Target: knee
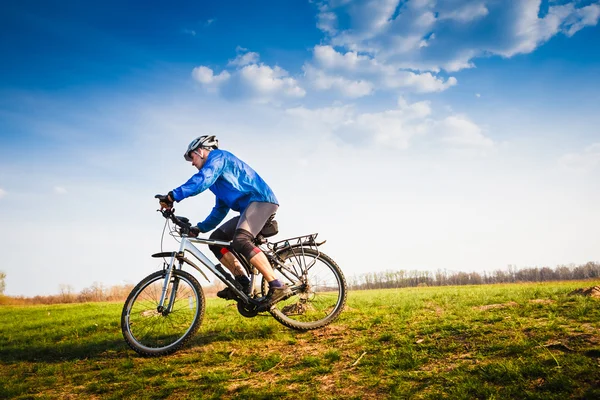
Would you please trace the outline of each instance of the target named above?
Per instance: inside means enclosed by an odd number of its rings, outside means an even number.
[[[232,245],[233,249],[243,254],[245,248],[249,246],[249,245],[254,246],[252,242],[253,238],[252,234],[245,230],[241,229],[237,229],[233,238]]]
[[[234,236],[232,244],[233,249],[244,256],[245,258],[249,260],[255,255],[261,251],[255,246],[253,242],[254,236],[249,232],[245,230],[241,229],[237,229]]]

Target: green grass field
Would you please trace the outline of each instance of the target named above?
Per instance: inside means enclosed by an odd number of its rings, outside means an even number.
[[[206,317],[198,333],[179,353],[163,358],[141,358],[126,346],[120,332],[120,315],[122,304],[110,303],[18,307],[0,306],[0,399],[64,398],[217,399],[223,398],[296,399],[371,398],[556,399],[575,398],[600,399],[600,299],[567,295],[573,289],[600,285],[598,281],[576,282],[450,287],[436,287],[350,292],[346,309],[334,324],[320,330],[302,333],[287,329],[268,316],[246,319],[225,301],[214,298],[208,300]]]

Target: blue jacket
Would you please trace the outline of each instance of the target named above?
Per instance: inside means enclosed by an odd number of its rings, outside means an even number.
[[[230,209],[242,213],[251,202],[265,202],[279,204],[273,192],[260,176],[248,165],[232,154],[223,150],[217,149],[209,152],[203,167],[184,184],[173,190],[174,200],[178,202],[188,197],[194,196],[208,189],[216,195],[216,204],[209,215],[204,221],[197,224],[198,228],[203,232],[207,232],[215,228],[225,217]]]

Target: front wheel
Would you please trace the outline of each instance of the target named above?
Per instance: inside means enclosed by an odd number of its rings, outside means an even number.
[[[291,297],[276,304],[270,311],[273,317],[279,322],[287,327],[303,331],[315,329],[328,325],[336,319],[343,310],[346,300],[346,283],[344,275],[336,263],[327,255],[312,249],[293,248],[276,254],[285,266],[274,265],[275,277],[290,286],[295,294]],[[262,288],[265,294],[268,290],[268,285],[263,277]]]
[[[159,307],[160,300],[166,276],[166,269],[154,273],[143,279],[131,292],[124,305],[121,318],[122,333],[127,344],[140,355],[149,356],[160,356],[173,353],[183,346],[197,331],[204,316],[205,302],[204,294],[198,281],[190,274],[181,270],[174,270],[168,283],[165,303],[163,308]]]

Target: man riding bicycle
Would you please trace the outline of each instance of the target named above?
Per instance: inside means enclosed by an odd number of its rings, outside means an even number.
[[[206,219],[192,228],[191,235],[196,236],[200,232],[204,233],[213,230],[225,217],[230,209],[241,213],[224,223],[211,234],[209,238],[221,241],[232,241],[233,249],[243,255],[265,278],[269,284],[269,291],[265,300],[271,305],[292,295],[291,289],[275,278],[273,270],[266,256],[254,243],[254,239],[277,210],[279,205],[274,193],[259,175],[248,165],[231,153],[218,148],[218,141],[214,135],[204,135],[192,140],[183,157],[199,170],[188,181],[167,194],[157,196],[162,207],[171,209],[173,203],[198,194],[208,189],[216,195],[216,204]],[[247,293],[251,291],[250,282],[238,260],[227,248],[211,244],[210,249],[221,263],[228,268]],[[227,287],[216,294],[222,299],[235,299],[233,292]]]

